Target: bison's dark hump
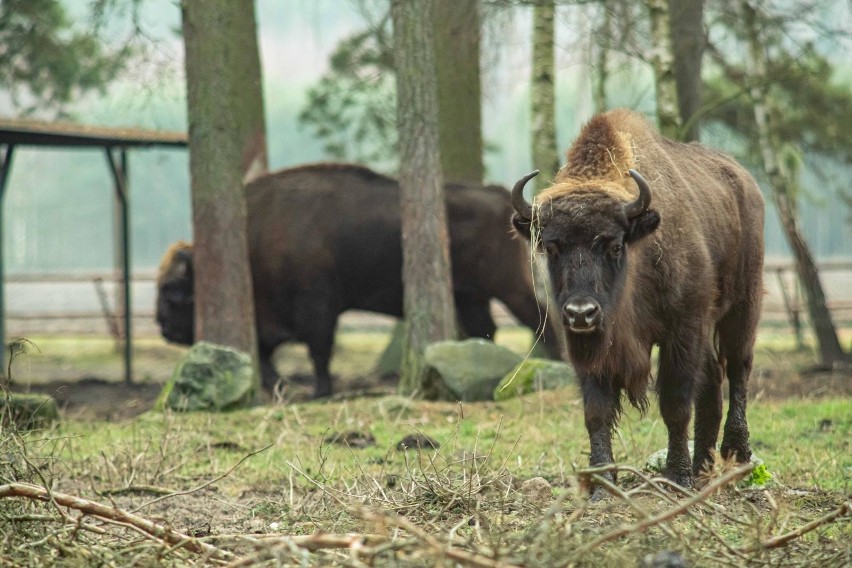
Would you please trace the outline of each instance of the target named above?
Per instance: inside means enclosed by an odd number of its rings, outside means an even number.
[[[382,181],[394,183],[394,180],[369,168],[362,165],[349,163],[323,162],[302,165],[290,168],[281,169],[261,177],[254,181],[249,185],[254,185],[265,178],[266,179],[282,177],[287,177],[300,174],[314,174],[327,176],[338,174],[352,175],[360,177],[366,182],[377,182]]]

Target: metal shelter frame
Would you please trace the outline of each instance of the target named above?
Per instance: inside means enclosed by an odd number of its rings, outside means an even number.
[[[118,238],[121,246],[117,248],[116,264],[121,266],[122,284],[124,348],[124,379],[126,383],[132,383],[132,336],[130,284],[131,280],[129,215],[130,209],[127,176],[128,167],[127,148],[156,146],[179,147],[188,147],[187,133],[126,128],[98,127],[67,123],[11,119],[0,119],[0,376],[6,369],[5,302],[4,292],[5,282],[3,254],[4,220],[3,204],[15,147],[20,146],[78,148],[103,148],[113,178],[119,225]]]

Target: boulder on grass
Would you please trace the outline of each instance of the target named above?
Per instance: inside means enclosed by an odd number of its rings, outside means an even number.
[[[574,384],[575,374],[573,368],[564,362],[538,358],[529,358],[520,363],[505,375],[493,392],[494,400],[499,401],[541,390],[553,390]]]
[[[180,411],[223,411],[250,406],[254,400],[255,390],[255,374],[251,359],[248,354],[232,348],[201,341],[192,346],[178,365],[159,396],[156,407],[160,409],[167,408]]]
[[[55,399],[50,397],[36,394],[10,393],[0,395],[0,422],[3,428],[14,428],[18,430],[29,430],[47,428],[59,419],[59,414]]]
[[[444,341],[431,344],[425,349],[424,358],[426,369],[425,373],[424,394],[425,398],[433,400],[468,401],[492,400],[494,389],[507,372],[517,365],[522,359],[519,355],[510,350],[483,339],[474,338],[461,341]]]

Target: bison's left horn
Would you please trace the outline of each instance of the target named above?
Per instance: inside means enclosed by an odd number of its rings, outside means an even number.
[[[523,191],[526,184],[529,180],[538,175],[539,170],[535,170],[517,181],[512,190],[512,205],[520,217],[526,221],[530,221],[532,218],[532,207],[530,203],[526,201],[523,195]]]
[[[639,189],[639,196],[636,200],[626,204],[624,208],[625,215],[628,219],[636,217],[645,211],[649,207],[651,200],[651,193],[649,185],[643,177],[635,170],[629,168],[628,173],[635,181]]]

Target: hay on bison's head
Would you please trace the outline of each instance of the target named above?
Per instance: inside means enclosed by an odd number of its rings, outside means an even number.
[[[177,255],[182,252],[192,252],[192,244],[186,241],[180,240],[171,245],[164,254],[159,266],[157,280],[159,284],[168,272],[170,268],[173,264]]]

